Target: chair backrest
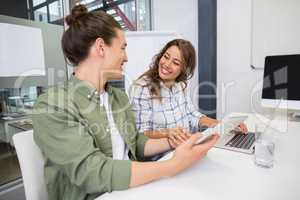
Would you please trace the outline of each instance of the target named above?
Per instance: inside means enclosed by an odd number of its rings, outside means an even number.
[[[48,196],[44,179],[44,164],[43,157],[39,148],[35,143],[33,139],[33,130],[29,131],[26,131],[18,133],[13,136],[13,140],[14,144],[17,154],[22,174],[25,192],[26,198],[28,200],[48,200]]]

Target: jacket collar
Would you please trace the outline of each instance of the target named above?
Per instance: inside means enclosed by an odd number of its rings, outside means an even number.
[[[95,87],[87,82],[79,79],[73,75],[71,75],[70,80],[67,82],[72,86],[72,90],[74,90],[84,96],[88,98],[89,99],[95,99],[93,98],[99,99],[99,93]],[[112,93],[112,88],[107,83],[105,87],[109,95],[113,94]]]

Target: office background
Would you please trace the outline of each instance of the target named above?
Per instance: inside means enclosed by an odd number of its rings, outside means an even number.
[[[285,46],[293,44],[294,48],[293,54],[300,54],[300,41],[296,35],[300,34],[298,23],[300,19],[300,13],[297,11],[300,6],[300,1],[296,0],[290,0],[286,1],[278,0],[245,0],[241,1],[237,0],[217,0],[217,81],[218,94],[217,97],[217,117],[220,118],[232,112],[256,112],[261,113],[269,111],[261,107],[260,102],[262,84],[263,70],[261,69],[254,70],[250,67],[252,64],[259,68],[262,68],[261,64],[264,60],[257,61],[258,54],[252,55],[253,45],[258,45],[262,37],[255,34],[253,39],[253,33],[266,32],[263,34],[267,34],[274,40],[268,42],[284,44],[281,48],[281,54],[287,54],[292,52],[283,51]],[[278,32],[274,31],[274,26],[276,30],[281,30],[278,40],[276,39]],[[272,46],[265,44],[265,48],[268,49]],[[278,19],[284,20],[278,24]],[[263,22],[272,22],[272,24],[266,24]],[[266,40],[270,39],[267,36]]]
[[[193,88],[197,88],[196,92],[190,94],[195,105],[202,110],[208,111],[211,116],[216,115],[219,119],[232,112],[250,112],[254,109],[262,113],[264,109],[260,105],[260,91],[256,88],[256,84],[261,80],[262,76],[263,70],[254,70],[250,67],[253,63],[253,17],[255,6],[259,6],[258,2],[262,2],[262,0],[184,0],[186,1],[178,0],[135,0],[136,5],[146,4],[150,7],[146,15],[149,22],[140,25],[141,30],[166,31],[174,31],[192,42],[199,54],[198,61],[198,70],[190,82],[189,89]],[[24,20],[7,17],[9,16],[27,19],[28,13],[32,17],[38,16],[37,11],[43,7],[36,6],[37,10],[33,10],[34,6],[32,1],[28,12],[26,1],[14,0],[1,0],[0,15],[8,15],[6,16],[0,16],[0,22],[12,23],[17,24],[35,26],[36,22],[24,22]],[[56,43],[58,45],[52,47],[52,50],[45,49],[46,63],[55,68],[63,70],[66,75],[66,65],[60,51],[60,45]],[[292,9],[300,7],[298,0],[289,0],[284,5],[280,4],[283,0],[263,0],[264,4],[271,4],[274,8],[286,5],[295,5],[281,11],[286,14],[291,13],[294,22],[290,23],[290,28],[297,24],[300,19],[300,15]],[[69,11],[68,7],[72,6],[76,2],[64,0],[58,2],[63,2],[64,6],[60,15],[67,15]],[[6,79],[0,78],[0,86],[3,87],[10,84],[13,79]],[[41,4],[46,5],[48,10],[50,4],[57,2],[53,0],[40,0]],[[41,22],[48,22],[50,18],[49,13],[39,18]],[[52,21],[55,25],[52,27],[58,27],[61,21],[55,17]],[[62,33],[63,27],[54,34],[49,31],[45,31],[45,34],[58,35]],[[46,36],[50,45],[53,44],[51,37]],[[56,77],[58,82],[66,77]],[[300,33],[299,29],[293,29],[296,33]],[[297,42],[298,38],[292,38],[292,40]],[[36,25],[43,27],[45,25]],[[262,66],[257,65],[258,68]],[[25,199],[20,197],[16,198]]]

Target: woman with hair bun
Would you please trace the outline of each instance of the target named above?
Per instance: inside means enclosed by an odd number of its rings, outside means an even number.
[[[122,79],[122,65],[127,62],[126,47],[126,40],[119,24],[110,16],[103,11],[88,12],[85,6],[79,5],[72,9],[71,14],[65,18],[69,27],[64,33],[62,39],[62,48],[67,61],[74,65],[75,71],[71,78],[62,85],[51,88],[44,94],[40,96],[35,104],[33,116],[34,132],[34,139],[44,156],[45,176],[49,199],[88,200],[93,199],[106,192],[110,192],[114,190],[122,190],[144,184],[165,177],[170,177],[184,170],[205,156],[207,152],[214,144],[219,136],[215,136],[204,144],[194,145],[200,136],[194,135],[179,145],[172,145],[167,138],[155,140],[147,137],[143,134],[138,133],[135,124],[135,117],[125,93],[119,89],[107,85],[108,80]],[[174,155],[170,160],[159,162],[144,162],[144,158],[168,151],[176,147]]]

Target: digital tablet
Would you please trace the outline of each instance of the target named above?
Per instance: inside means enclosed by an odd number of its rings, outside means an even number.
[[[221,137],[223,134],[227,134],[234,130],[240,123],[244,122],[247,118],[247,116],[236,116],[238,117],[233,117],[227,118],[223,120],[218,124],[215,127],[206,129],[205,131],[201,132],[202,136],[195,144],[200,144],[210,139],[214,133],[219,134]]]

